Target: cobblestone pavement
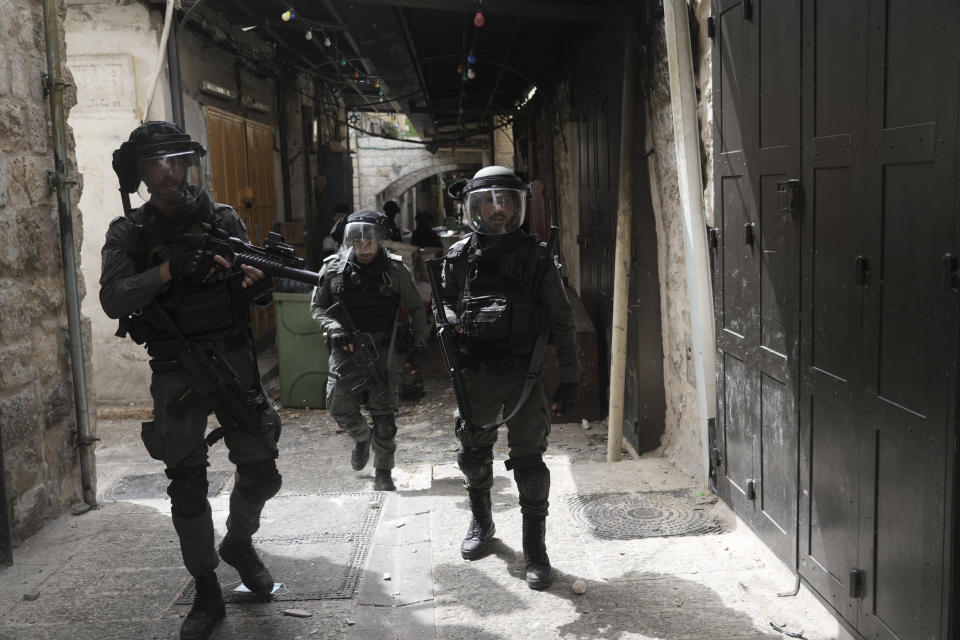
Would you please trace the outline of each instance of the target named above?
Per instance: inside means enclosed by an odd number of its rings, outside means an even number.
[[[230,600],[227,617],[214,639],[475,639],[751,639],[788,637],[776,628],[813,640],[850,638],[804,586],[793,598],[776,595],[794,588],[794,576],[716,498],[666,458],[650,455],[608,465],[604,424],[555,424],[547,457],[553,479],[547,545],[557,576],[552,588],[538,593],[525,587],[516,488],[502,464],[505,448],[497,446],[493,498],[497,535],[490,555],[470,563],[459,558],[459,545],[470,516],[455,460],[456,442],[451,433],[452,395],[438,362],[432,362],[424,400],[403,403],[398,417],[397,492],[373,493],[373,469],[353,472],[349,465],[351,442],[324,410],[283,410],[284,427],[279,464],[285,482],[280,494],[267,505],[257,544],[282,587],[271,602],[252,601],[233,591],[240,580],[225,564],[217,572]],[[99,419],[97,456],[99,509],[55,519],[14,551],[14,566],[0,570],[0,640],[129,640],[174,638],[188,608],[190,582],[180,560],[159,463],[148,458],[139,441],[139,411],[135,406]],[[223,534],[232,473],[222,444],[211,451],[212,502],[218,537]],[[705,534],[665,536],[698,524]]]

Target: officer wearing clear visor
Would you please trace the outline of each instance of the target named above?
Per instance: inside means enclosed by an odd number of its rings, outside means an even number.
[[[272,281],[258,268],[232,264],[224,257],[198,247],[197,238],[216,228],[247,242],[245,225],[232,207],[211,201],[203,187],[203,147],[172,122],[149,122],[136,128],[112,158],[123,195],[139,192],[145,203],[111,222],[102,251],[100,302],[108,317],[121,320],[117,336],[128,336],[147,347],[152,375],[150,391],[154,402],[153,419],[142,424],[141,437],[150,456],[165,463],[173,524],[179,538],[183,562],[195,580],[195,602],[181,626],[181,640],[208,639],[226,613],[216,569],[220,558],[237,569],[245,586],[256,595],[268,596],[275,582],[252,545],[265,502],[279,491],[282,479],[276,465],[281,423],[261,384],[250,329],[249,304],[266,305],[272,301]],[[230,499],[225,538],[216,548],[211,508],[207,498],[208,441],[204,437],[209,413],[216,413],[236,476]],[[229,411],[221,394],[201,395],[198,373],[187,364],[198,354],[232,374],[221,381],[242,399],[243,413]]]
[[[425,351],[423,344],[427,331],[425,311],[413,278],[399,256],[387,252],[382,243],[393,233],[389,217],[377,211],[359,209],[342,220],[342,244],[339,252],[325,259],[311,302],[311,314],[326,334],[329,348],[329,374],[327,388],[327,408],[340,427],[349,433],[354,442],[350,465],[358,472],[367,465],[372,444],[375,471],[374,490],[395,491],[392,470],[395,465],[396,435],[395,408],[398,401],[400,354],[408,351],[417,369],[422,365]],[[367,407],[372,427],[360,410],[363,406]],[[345,324],[345,318],[354,325],[352,332]],[[399,322],[408,315],[411,323]]]
[[[560,381],[549,408],[557,415],[570,411],[578,400],[579,363],[574,317],[555,264],[545,244],[522,229],[529,190],[508,168],[494,166],[481,169],[471,180],[454,183],[447,192],[463,206],[473,233],[451,247],[443,261],[442,302],[447,321],[456,328],[469,406],[469,422],[457,431],[461,446],[458,461],[470,499],[472,517],[460,551],[465,559],[477,559],[486,553],[495,531],[491,510],[493,446],[498,434],[497,429],[484,430],[479,427],[496,423],[502,415],[506,424],[509,453],[506,468],[514,472],[523,521],[522,543],[526,561],[525,579],[530,589],[546,589],[554,578],[545,546],[550,473],[543,460],[551,423],[547,401],[539,378],[541,362],[537,362],[535,347],[549,336],[556,347]]]

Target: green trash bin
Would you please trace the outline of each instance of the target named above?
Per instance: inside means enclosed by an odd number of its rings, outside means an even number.
[[[274,292],[273,296],[276,312],[280,401],[284,407],[325,408],[326,388],[328,373],[328,353],[322,331],[309,314],[310,293]]]

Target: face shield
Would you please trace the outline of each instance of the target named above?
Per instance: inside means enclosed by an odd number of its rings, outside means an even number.
[[[492,187],[469,191],[464,197],[464,206],[469,226],[475,231],[482,234],[499,235],[511,232],[519,228],[525,219],[525,193],[520,189],[500,187]]]
[[[363,221],[348,222],[344,230],[343,241],[341,247],[342,259],[348,259],[355,258],[360,264],[367,264],[375,259],[386,237],[386,229],[381,225]]]
[[[183,209],[188,208],[195,203],[203,189],[205,170],[202,153],[197,150],[155,145],[138,149],[137,158],[137,170],[141,183],[138,189],[140,197],[171,208]]]

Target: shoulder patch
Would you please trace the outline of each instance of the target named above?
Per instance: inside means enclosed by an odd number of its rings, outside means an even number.
[[[391,259],[398,262],[403,263],[403,258],[401,255],[394,253],[391,252],[387,254]]]

